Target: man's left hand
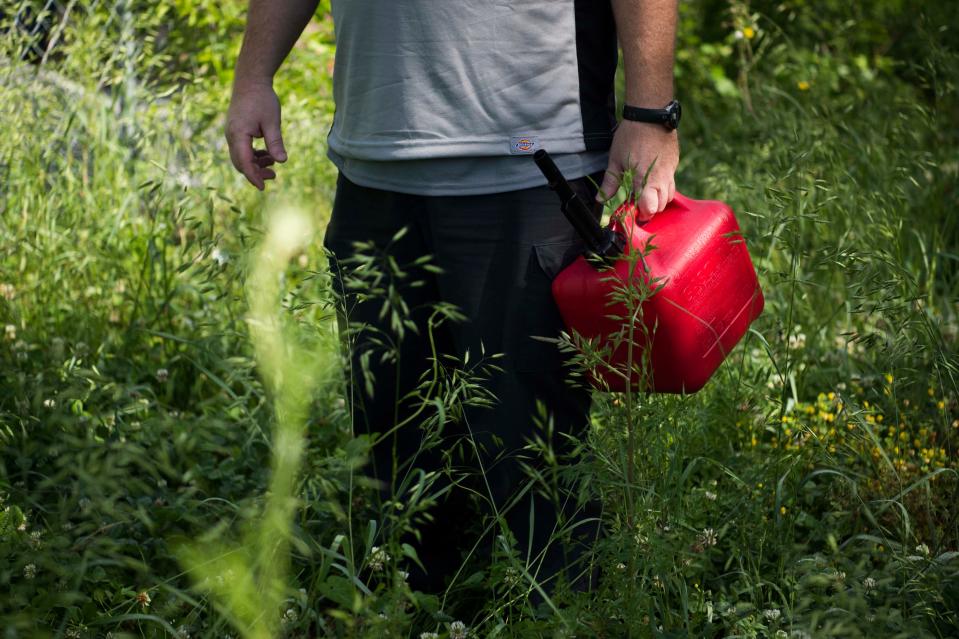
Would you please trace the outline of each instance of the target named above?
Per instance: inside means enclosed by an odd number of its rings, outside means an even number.
[[[634,168],[633,193],[638,209],[638,221],[647,221],[657,213],[662,211],[675,195],[674,175],[679,159],[679,145],[677,130],[668,131],[660,124],[623,120],[617,127],[610,151],[609,162],[602,185],[596,197],[597,201],[604,201],[614,196],[620,188],[623,171],[628,167]],[[649,175],[644,188],[642,183],[648,169]]]

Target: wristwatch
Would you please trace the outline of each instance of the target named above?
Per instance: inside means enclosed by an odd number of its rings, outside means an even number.
[[[636,107],[628,105],[624,105],[622,115],[625,120],[650,123],[660,123],[669,131],[677,129],[681,118],[681,106],[678,100],[672,100],[663,109],[656,109]]]

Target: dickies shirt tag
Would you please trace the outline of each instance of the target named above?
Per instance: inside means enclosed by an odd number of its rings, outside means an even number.
[[[538,137],[532,136],[515,136],[510,138],[510,154],[531,154],[540,148]]]

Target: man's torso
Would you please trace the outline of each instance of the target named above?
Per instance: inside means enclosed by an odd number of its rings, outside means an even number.
[[[333,0],[333,11],[337,42],[334,88],[336,113],[329,137],[330,158],[354,181],[369,186],[431,195],[483,193],[510,190],[545,183],[528,156],[541,147],[550,151],[575,178],[603,167],[614,127],[613,81],[616,62],[615,30],[609,2],[581,0]]]

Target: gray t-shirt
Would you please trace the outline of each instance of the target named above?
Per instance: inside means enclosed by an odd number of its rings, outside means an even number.
[[[572,179],[604,168],[615,122],[613,82],[617,57],[615,27],[609,0],[332,0],[337,46],[334,75],[335,118],[328,137],[329,157],[347,177],[358,184],[413,193],[440,195],[487,193],[546,184],[528,155],[543,147],[556,157],[558,166]]]

